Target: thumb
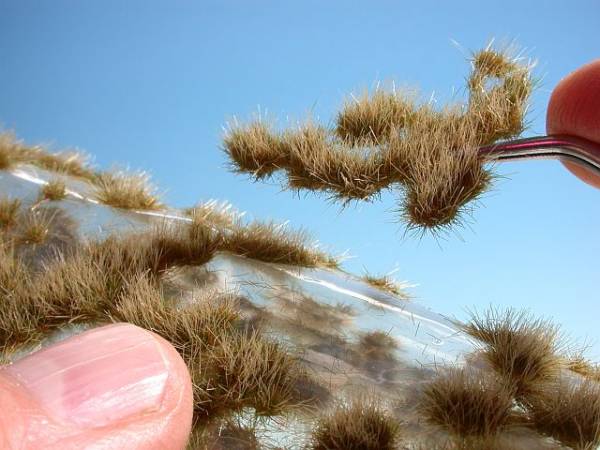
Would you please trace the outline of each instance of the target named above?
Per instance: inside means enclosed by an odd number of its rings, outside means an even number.
[[[192,421],[192,389],[187,367],[175,349],[166,341],[152,333],[129,324],[115,324],[88,331],[30,355],[8,366],[0,368],[0,449],[49,449],[181,449],[185,447]]]

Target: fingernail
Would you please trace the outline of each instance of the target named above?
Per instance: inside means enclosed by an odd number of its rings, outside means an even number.
[[[168,373],[167,363],[159,344],[149,332],[128,324],[117,324],[91,330],[35,353],[13,364],[7,370],[23,384],[49,415],[59,420],[86,428],[104,426],[132,416],[154,411],[160,408]]]

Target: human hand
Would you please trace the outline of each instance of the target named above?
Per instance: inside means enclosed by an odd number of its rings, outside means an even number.
[[[548,134],[565,134],[577,136],[600,143],[600,60],[597,60],[580,68],[561,80],[552,93],[547,112],[546,128]],[[586,169],[570,162],[563,162],[563,164],[580,179],[593,186],[600,188],[600,176],[592,173]]]
[[[16,449],[135,449],[139,450],[162,449],[172,450],[184,448],[190,431],[192,418],[192,386],[186,365],[176,351],[167,341],[152,333],[129,324],[115,324],[88,331],[30,355],[10,365],[0,368],[0,448],[9,450]]]

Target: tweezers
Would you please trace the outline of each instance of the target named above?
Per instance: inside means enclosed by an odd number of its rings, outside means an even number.
[[[494,161],[506,161],[536,159],[556,159],[572,162],[600,176],[600,144],[576,136],[562,135],[549,135],[547,136],[539,136],[502,142],[479,148],[478,153],[486,159]]]

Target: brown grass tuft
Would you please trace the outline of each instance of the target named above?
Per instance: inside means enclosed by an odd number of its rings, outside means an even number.
[[[64,199],[67,195],[65,182],[59,179],[55,179],[50,181],[42,186],[40,190],[40,198],[46,200],[55,201]]]
[[[397,94],[395,90],[388,92],[379,88],[369,97],[368,91],[358,98],[353,96],[345,103],[343,109],[338,113],[335,132],[339,138],[348,142],[352,145],[376,145],[389,139],[390,134],[405,126],[410,120],[414,110],[414,101],[406,96]]]
[[[489,47],[472,55],[473,69],[468,81],[469,99],[467,104],[434,110],[430,104],[418,105],[406,95],[377,90],[370,96],[366,95],[348,102],[338,116],[335,131],[310,122],[295,129],[277,133],[259,121],[244,125],[237,125],[225,136],[224,147],[237,171],[249,173],[258,180],[279,170],[286,171],[288,188],[325,192],[329,197],[344,203],[354,200],[371,200],[384,189],[401,186],[404,195],[400,209],[402,218],[409,227],[439,231],[456,224],[473,209],[470,205],[490,187],[493,177],[478,154],[478,147],[518,135],[524,128],[524,116],[533,83],[530,76],[531,65],[521,63],[507,51],[497,51]]]
[[[252,222],[246,225],[235,226],[229,233],[224,233],[224,243],[222,249],[242,256],[267,262],[298,265],[306,267],[314,267],[318,266],[337,267],[337,261],[332,257],[307,244],[308,236],[305,231],[289,231],[284,224]]]
[[[340,406],[330,414],[320,419],[312,433],[311,448],[315,450],[390,450],[395,448],[399,440],[400,427],[398,423],[391,417],[375,402],[365,399],[357,399],[347,405]]]
[[[143,173],[130,173],[118,172],[112,173],[106,172],[98,175],[96,182],[96,197],[99,202],[112,206],[125,209],[144,210],[158,210],[164,207],[154,193],[154,188],[149,184],[147,175]]]
[[[561,359],[557,356],[561,344],[559,330],[557,326],[546,320],[532,318],[526,311],[516,311],[512,309],[502,310],[489,309],[484,315],[473,314],[470,322],[464,328],[466,332],[485,343],[484,356],[491,366],[515,388],[517,397],[527,396],[536,390],[541,384],[552,380],[557,376],[562,365]]]
[[[251,173],[256,179],[260,179],[269,176],[277,169],[279,164],[285,159],[287,151],[286,146],[279,136],[272,131],[272,127],[260,120],[245,125],[240,125],[236,123],[229,128],[223,140],[223,149],[232,160],[235,168],[241,172]]]
[[[491,374],[461,369],[449,368],[424,386],[418,405],[418,410],[428,424],[446,431],[458,441],[473,438],[486,438],[496,435],[508,427],[516,423],[516,417],[513,408],[513,390]]]
[[[28,210],[22,217],[19,224],[19,229],[17,235],[17,241],[22,244],[33,245],[43,244],[49,237],[55,218],[55,211],[44,209]]]
[[[17,222],[18,215],[21,204],[20,199],[10,199],[7,197],[0,197],[0,231],[14,227]]]
[[[94,181],[96,176],[95,172],[87,166],[87,157],[77,152],[68,152],[50,153],[41,146],[28,147],[16,139],[12,132],[0,133],[0,170],[4,170],[8,169],[14,165],[22,163],[32,164],[47,170],[58,172],[86,179],[90,181]]]
[[[597,448],[600,443],[600,386],[592,381],[586,381],[580,384],[574,384],[566,380],[562,380],[545,386],[545,389],[528,399],[528,407],[536,428],[541,433],[553,437],[563,444],[578,450],[591,450]]]
[[[590,380],[600,382],[600,364],[596,363],[593,363],[585,358],[581,355],[576,355],[566,361],[566,368]]]
[[[362,276],[362,280],[372,286],[376,288],[395,295],[401,298],[406,300],[410,298],[410,296],[405,290],[403,284],[398,282],[393,279],[388,275],[377,276],[367,273]]]

